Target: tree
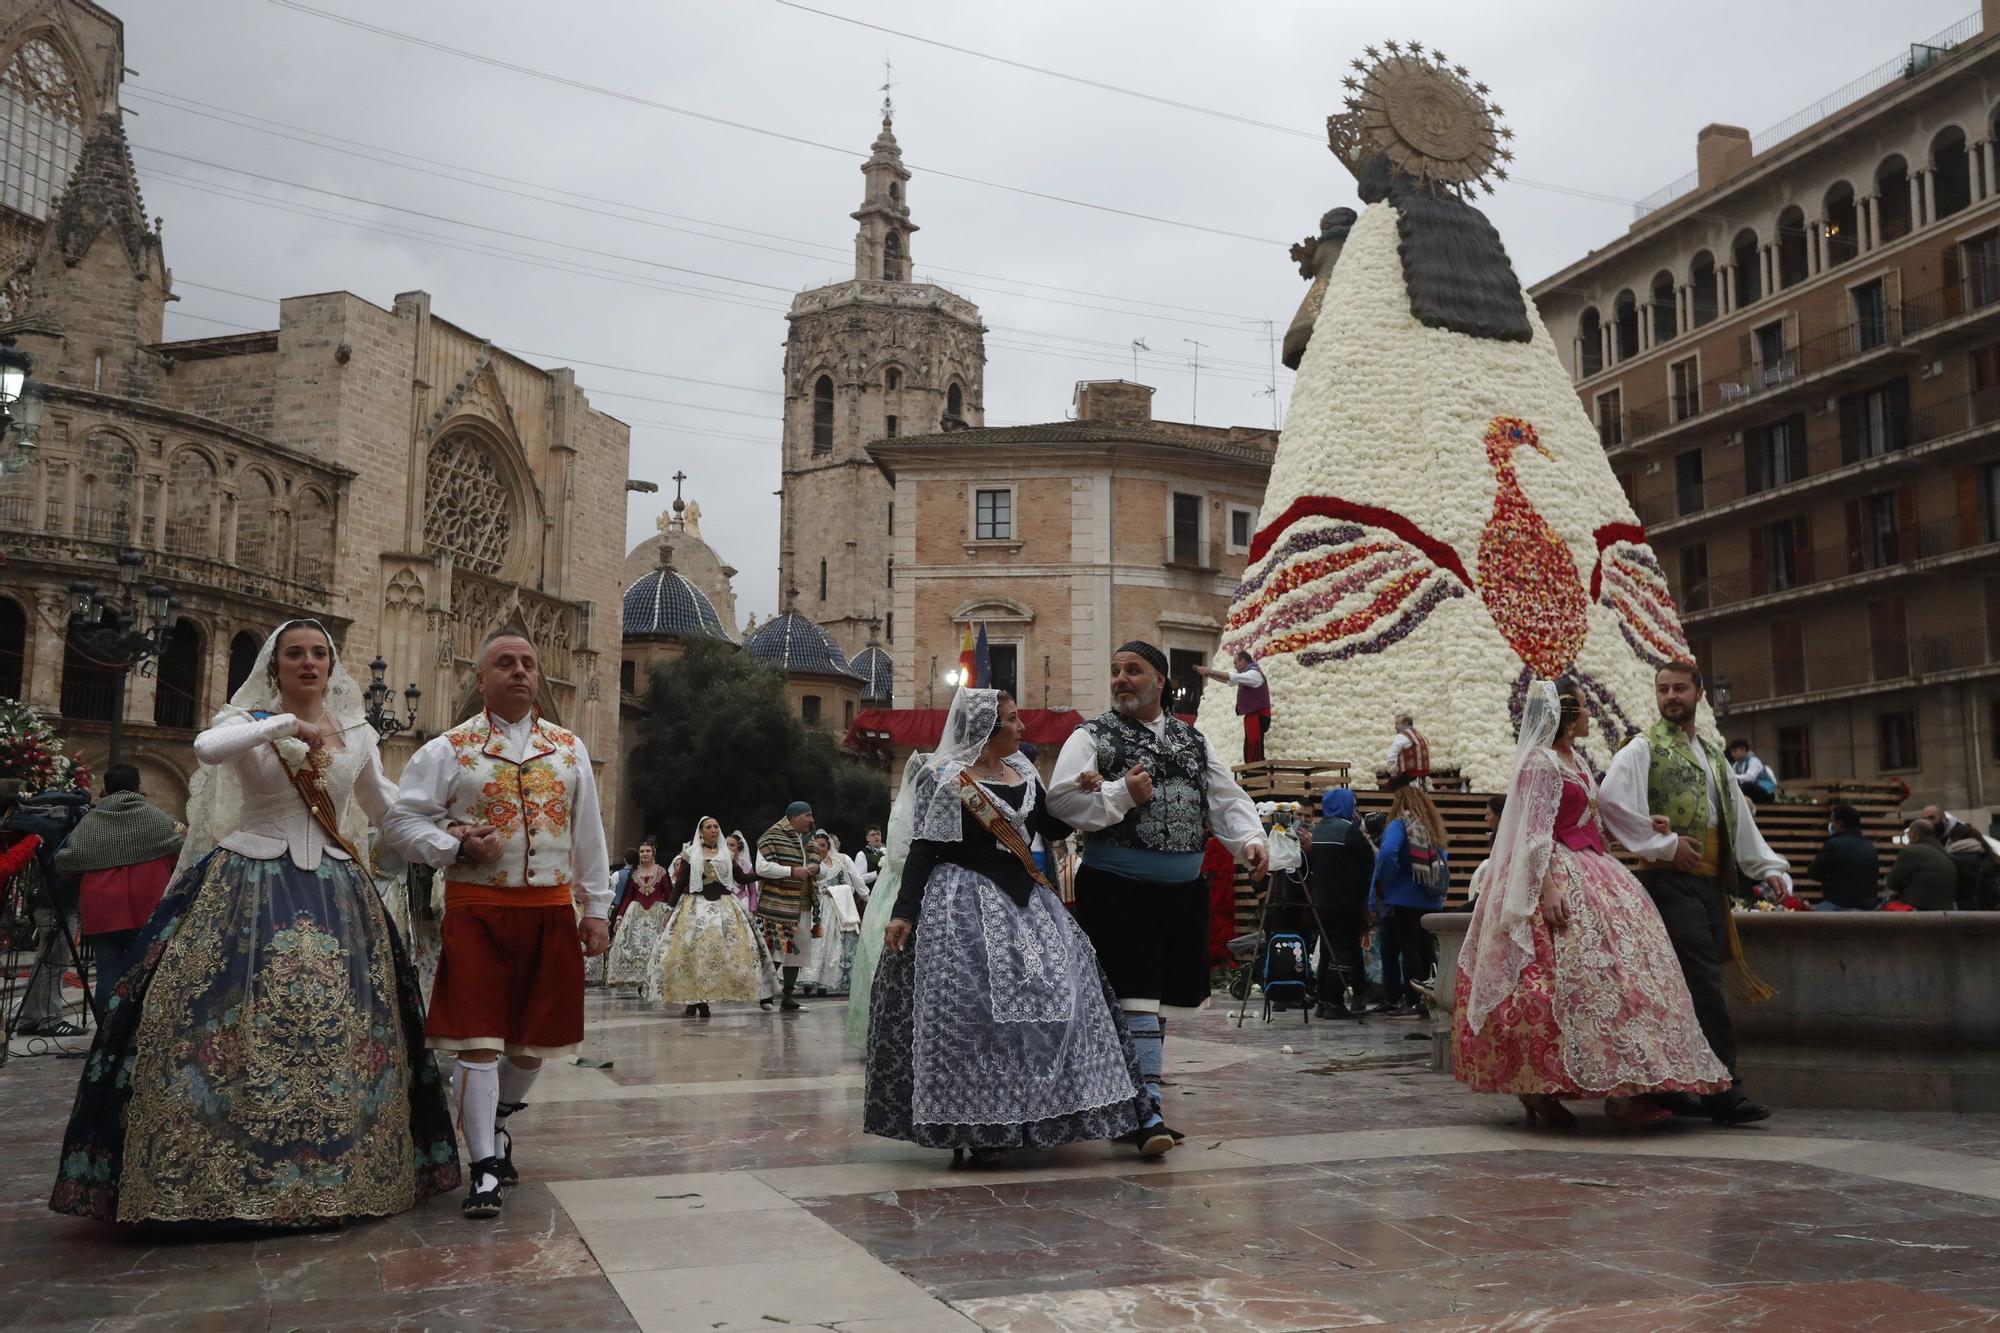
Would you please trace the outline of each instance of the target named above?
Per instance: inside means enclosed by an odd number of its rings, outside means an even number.
[[[699,637],[687,641],[682,657],[652,667],[644,698],[646,710],[626,777],[665,860],[692,834],[697,818],[713,814],[727,830],[739,829],[753,840],[774,822],[793,799],[812,804],[818,826],[835,832],[849,851],[860,846],[868,823],[885,823],[890,801],[886,774],[842,750],[837,739],[823,728],[806,726],[793,715],[782,675],[732,645]]]

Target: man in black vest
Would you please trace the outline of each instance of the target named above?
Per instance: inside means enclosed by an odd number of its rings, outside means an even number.
[[[1071,734],[1057,760],[1048,799],[1052,813],[1086,835],[1076,886],[1076,915],[1098,954],[1134,1039],[1154,1110],[1147,1124],[1126,1137],[1143,1155],[1158,1156],[1183,1137],[1165,1126],[1158,1104],[1163,1059],[1162,1008],[1197,1008],[1208,997],[1208,887],[1200,869],[1209,830],[1261,878],[1268,859],[1263,829],[1254,806],[1201,733],[1163,711],[1169,665],[1164,653],[1150,643],[1134,640],[1113,655],[1111,689],[1115,707]]]

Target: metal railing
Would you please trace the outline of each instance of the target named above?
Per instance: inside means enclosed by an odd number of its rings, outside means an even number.
[[[1789,347],[1773,358],[1740,365],[1650,403],[1626,409],[1619,435],[1624,442],[1634,444],[1689,419],[1737,406],[1901,340],[1904,319],[1901,310],[1889,310],[1879,319],[1845,324]]]
[[[1975,524],[1963,524],[1954,518],[1928,524],[1867,534],[1854,541],[1795,551],[1789,563],[1708,576],[1703,587],[1706,599],[1705,609],[1715,609],[1771,594],[1794,591],[1854,575],[1882,571],[1994,544]]]
[[[1913,677],[2000,664],[1986,631],[1978,629],[1877,640],[1866,647],[1843,652],[1745,665],[1730,664],[1731,703],[1759,702],[1874,684],[1899,684]]]
[[[1900,80],[1919,78],[1937,65],[1945,52],[1979,35],[1983,26],[1982,11],[1976,11],[1846,84],[1776,124],[1750,137],[1751,154],[1760,154],[1820,120]],[[1697,190],[1699,182],[1698,173],[1690,173],[1634,203],[1635,220]]]

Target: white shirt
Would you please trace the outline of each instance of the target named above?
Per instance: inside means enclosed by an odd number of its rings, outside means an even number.
[[[1390,746],[1385,756],[1385,761],[1392,771],[1396,768],[1399,754],[1414,744],[1413,739],[1406,733],[1399,731]]]
[[[351,859],[320,825],[302,799],[285,764],[270,743],[296,735],[299,719],[288,712],[262,719],[227,722],[200,732],[192,746],[200,764],[235,767],[243,796],[239,827],[218,840],[220,846],[252,859],[269,860],[288,854],[299,870],[315,871],[323,858]],[[370,821],[387,834],[386,817],[394,794],[371,748],[354,776],[353,795]],[[335,771],[343,767],[341,751],[330,751]],[[331,791],[336,809],[344,802],[344,792]],[[405,852],[390,834],[392,849]]]
[[[1227,672],[1227,678],[1230,683],[1240,687],[1258,688],[1265,684],[1265,678],[1261,671],[1254,666],[1250,669],[1242,672],[1233,671]]]
[[[1083,833],[1099,831],[1117,825],[1135,806],[1128,779],[1106,780],[1096,792],[1081,791],[1076,784],[1081,774],[1096,770],[1096,746],[1086,728],[1078,728],[1066,740],[1054,766],[1054,780],[1048,789],[1048,809],[1059,819]],[[1238,858],[1244,857],[1251,846],[1265,844],[1264,829],[1253,804],[1205,737],[1201,738],[1205,756],[1208,821],[1214,834]],[[1164,709],[1155,719],[1140,722],[1158,738],[1164,735],[1167,719]]]
[[[1746,788],[1756,785],[1760,779],[1769,773],[1769,769],[1761,759],[1752,753],[1747,755],[1740,763],[1731,763],[1732,771],[1738,784]]]
[[[442,869],[456,864],[460,842],[442,828],[460,765],[448,738],[441,735],[425,743],[410,759],[403,772],[396,801],[389,811],[383,830],[402,854]],[[611,901],[608,848],[591,761],[581,736],[576,738],[577,786],[570,803],[572,882],[585,893],[585,917],[608,919]],[[502,757],[516,763],[527,757],[535,715],[532,710],[511,724],[495,714],[490,719],[494,730],[503,740]]]
[[[865,848],[855,854],[853,858],[857,871],[864,887],[872,887],[881,873],[878,869],[870,869],[865,854]],[[881,849],[886,856],[886,848]]]
[[[1599,790],[1599,808],[1606,830],[1631,853],[1653,862],[1671,862],[1678,847],[1678,834],[1654,832],[1648,793],[1652,755],[1649,741],[1642,734],[1629,741],[1614,758]],[[1754,813],[1740,788],[1731,782],[1726,799],[1733,801],[1737,834],[1734,850],[1740,871],[1756,881],[1779,877],[1788,891],[1792,885],[1787,862],[1770,848],[1756,826]],[[1710,825],[1722,824],[1719,788],[1707,764],[1703,765]]]

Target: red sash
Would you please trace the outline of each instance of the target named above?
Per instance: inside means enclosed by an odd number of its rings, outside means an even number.
[[[959,798],[962,804],[995,839],[998,844],[1014,854],[1028,872],[1035,883],[1054,892],[1054,888],[1035,864],[1031,848],[1021,831],[966,771],[961,770],[957,776]]]

